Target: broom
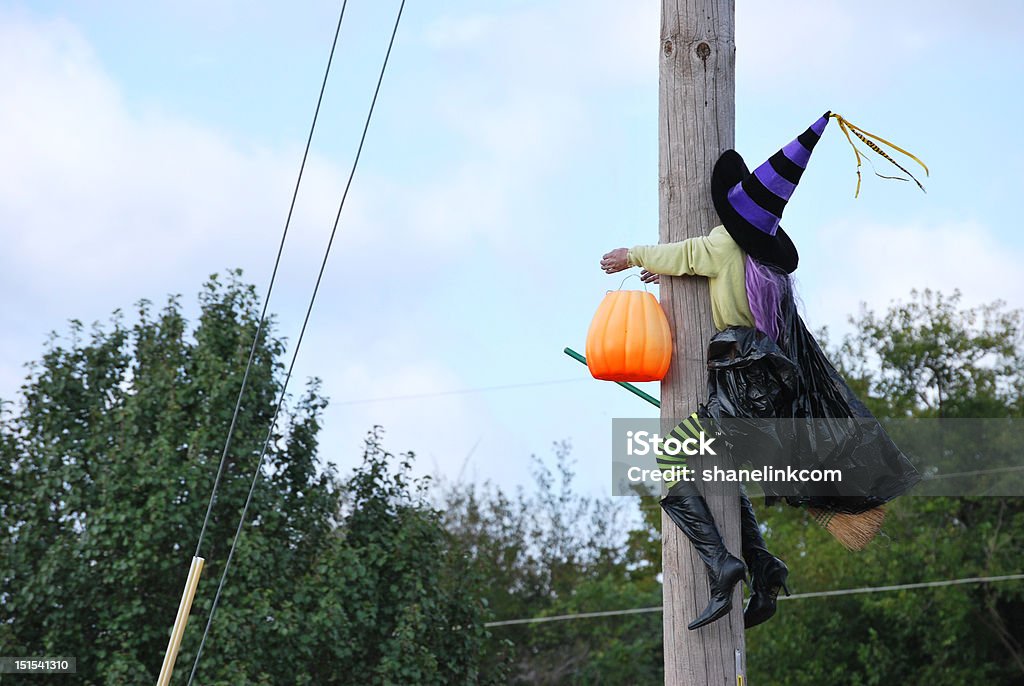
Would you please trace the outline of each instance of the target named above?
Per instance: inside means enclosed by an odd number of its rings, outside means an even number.
[[[851,514],[816,508],[808,508],[810,515],[848,550],[857,551],[863,550],[878,533],[881,529],[885,516],[884,506],[878,506],[858,514]]]

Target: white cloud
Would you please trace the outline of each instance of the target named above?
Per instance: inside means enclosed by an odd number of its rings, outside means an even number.
[[[444,247],[516,249],[514,244],[545,239],[544,230],[531,217],[536,195],[569,173],[580,147],[601,145],[601,133],[595,128],[604,114],[599,97],[612,97],[610,89],[645,82],[656,83],[659,6],[651,0],[628,4],[606,1],[595,3],[576,1],[520,7],[470,15],[442,15],[428,23],[419,38],[443,66],[432,85],[438,128],[450,132],[461,153],[456,161],[408,192],[411,231],[421,241],[433,241]]]
[[[573,90],[585,85],[618,81],[632,82],[651,79],[656,75],[659,40],[659,3],[654,0],[631,2],[570,0],[566,2],[537,4],[489,14],[439,17],[426,28],[424,41],[433,48],[449,52],[472,51],[475,62],[492,72],[495,80],[501,83],[510,81],[515,85],[532,84],[540,89]]]
[[[481,243],[503,244],[511,237],[523,237],[536,230],[523,216],[533,203],[522,201],[544,188],[548,180],[562,172],[587,125],[587,118],[578,100],[568,97],[543,98],[526,92],[504,94],[497,102],[485,100],[469,89],[450,85],[450,94],[442,101],[441,116],[464,144],[460,158],[417,187],[407,188],[410,215],[408,221],[411,231],[420,241],[451,247],[468,241],[471,248]]]
[[[437,19],[426,28],[424,37],[427,45],[436,49],[451,49],[460,47],[478,45],[492,30],[496,22],[496,17],[483,15],[472,15],[468,16],[444,16]]]
[[[219,132],[151,110],[137,113],[102,68],[86,41],[72,25],[62,21],[36,22],[4,21],[0,31],[0,156],[6,161],[0,173],[0,223],[8,237],[3,259],[6,276],[24,292],[46,293],[55,278],[78,285],[76,295],[119,292],[127,282],[141,289],[158,283],[172,290],[186,284],[191,288],[207,272],[236,264],[248,265],[255,254],[265,255],[279,232],[299,155],[293,150],[282,151],[238,144]],[[341,174],[327,163],[314,158],[307,171],[306,202],[297,209],[295,237],[301,251],[305,224],[321,226],[331,210]]]
[[[746,0],[739,1],[736,8],[737,73],[741,89],[775,93],[783,97],[808,92],[810,83],[827,92],[831,89],[847,98],[886,87],[892,78],[905,78],[926,59],[933,60],[937,48],[946,54],[969,56],[981,49],[981,43],[1002,40],[1016,40],[1024,26],[1024,6],[1011,0],[1000,3],[966,3],[950,0],[892,2],[876,0],[852,3],[835,0],[787,0],[785,4]]]
[[[487,397],[477,393],[434,394],[471,388],[476,384],[464,378],[460,371],[434,359],[417,359],[412,350],[423,334],[407,327],[404,331],[365,332],[360,340],[350,340],[330,345],[335,355],[326,355],[315,348],[328,343],[321,334],[320,344],[314,341],[308,351],[317,361],[316,372],[329,380],[334,391],[324,418],[323,457],[337,461],[343,471],[357,464],[355,446],[372,425],[382,425],[386,432],[385,448],[396,453],[411,450],[416,452],[415,472],[419,474],[441,474],[453,479],[462,472],[470,479],[475,473],[480,478],[522,480],[526,477],[524,460],[509,460],[510,455],[526,456],[530,448],[493,416]],[[472,458],[487,458],[481,464]]]
[[[922,290],[928,288],[950,294],[956,289],[961,290],[966,307],[1003,299],[1009,307],[1024,308],[1024,270],[1020,269],[1024,255],[1007,247],[988,227],[973,221],[942,223],[913,222],[900,225],[854,223],[844,220],[823,227],[817,249],[827,254],[813,259],[818,266],[808,276],[808,283],[815,286],[801,293],[810,311],[816,314],[814,327],[826,324],[836,331],[848,330],[845,314],[858,312],[862,301],[877,312],[885,310],[895,297],[906,300],[912,289]]]

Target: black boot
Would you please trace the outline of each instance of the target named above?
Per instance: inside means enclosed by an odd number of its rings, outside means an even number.
[[[741,485],[740,492],[740,510],[743,556],[751,575],[751,594],[744,612],[744,628],[751,628],[770,619],[776,612],[777,597],[780,589],[784,589],[788,597],[789,591],[787,586],[788,568],[783,561],[773,555],[768,551],[760,530],[751,502]]]
[[[706,502],[691,482],[681,481],[674,485],[661,501],[661,506],[677,526],[684,532],[707,567],[710,587],[710,602],[705,609],[687,628],[693,630],[717,620],[729,613],[732,605],[732,594],[735,584],[746,578],[746,570],[742,561],[728,552],[718,531]]]

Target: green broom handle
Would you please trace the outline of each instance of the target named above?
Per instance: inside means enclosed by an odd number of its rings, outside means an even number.
[[[647,401],[656,407],[661,408],[660,401],[644,391],[629,383],[616,381],[615,383],[641,398]],[[564,353],[585,365],[586,365],[586,358],[582,355],[566,346]]]

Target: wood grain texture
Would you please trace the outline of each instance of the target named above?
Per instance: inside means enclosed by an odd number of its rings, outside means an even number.
[[[705,234],[719,222],[710,197],[710,177],[714,163],[723,150],[733,147],[735,111],[734,0],[662,0],[659,95],[659,241],[672,242]],[[672,686],[736,686],[736,649],[741,651],[745,678],[745,651],[742,618],[742,587],[737,584],[731,615],[696,631],[687,631],[687,624],[701,612],[710,598],[706,569],[681,531],[663,513],[664,613],[665,684]],[[668,430],[706,399],[706,344],[714,333],[707,282],[704,278],[662,277],[661,300],[674,335],[674,356],[669,372],[662,384],[662,420]],[[740,557],[738,492],[735,485],[713,484],[704,493],[729,550]]]

